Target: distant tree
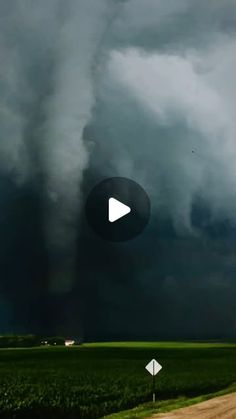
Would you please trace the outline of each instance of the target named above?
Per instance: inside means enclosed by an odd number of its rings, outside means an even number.
[[[2,335],[4,336],[0,336],[0,347],[6,347],[4,348],[11,347],[30,347],[39,346],[41,341],[41,338],[37,336],[33,335]]]

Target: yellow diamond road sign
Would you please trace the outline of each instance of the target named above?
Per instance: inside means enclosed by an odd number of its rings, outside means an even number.
[[[145,369],[146,367],[146,369],[151,375],[155,376],[162,368],[162,366],[154,359],[153,359],[146,365]]]

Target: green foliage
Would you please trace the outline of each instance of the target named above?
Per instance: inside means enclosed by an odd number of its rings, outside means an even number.
[[[64,345],[65,341],[65,338],[58,336],[54,336],[56,337],[51,337],[47,339],[44,340],[47,340],[48,345]]]
[[[4,336],[0,336],[0,348],[7,348],[26,347],[30,347],[39,346],[41,342],[41,338],[33,335],[2,335]]]
[[[58,336],[46,338],[33,335],[2,335],[4,336],[0,336],[0,348],[14,348],[35,347],[40,346],[43,342],[47,342],[48,345],[64,345],[65,339],[66,338]]]
[[[146,363],[155,357],[163,365],[163,369],[157,377],[156,384],[157,396],[160,401],[181,396],[192,397],[217,391],[230,385],[236,378],[236,345],[230,344],[226,345],[176,344],[142,344],[120,344],[86,345],[79,347],[64,348],[60,347],[46,347],[27,349],[0,349],[0,407],[1,417],[22,418],[89,418],[93,419],[100,418],[108,414],[133,407],[140,403],[151,400],[152,386],[151,376],[144,369]]]

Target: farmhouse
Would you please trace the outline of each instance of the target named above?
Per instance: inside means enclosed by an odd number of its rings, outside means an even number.
[[[65,340],[65,346],[70,347],[68,346],[73,346],[75,344],[75,340]]]

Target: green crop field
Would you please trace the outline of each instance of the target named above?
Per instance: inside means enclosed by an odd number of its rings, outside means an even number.
[[[173,399],[182,396],[192,397],[209,393],[223,389],[236,381],[236,344],[186,343],[140,343],[90,344],[72,348],[56,347],[45,347],[29,349],[0,349],[0,417],[13,418],[90,418],[94,419],[135,406],[151,399],[152,387],[151,377],[144,369],[147,362],[155,357],[163,366],[163,370],[158,374],[156,382],[157,396],[159,400]]]

